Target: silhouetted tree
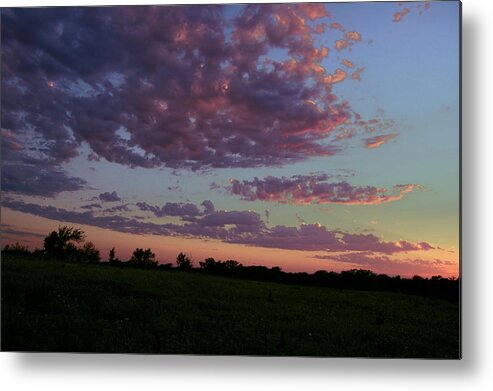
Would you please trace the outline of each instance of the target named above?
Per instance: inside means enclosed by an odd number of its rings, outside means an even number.
[[[47,255],[53,256],[58,259],[61,260],[73,258],[77,254],[77,249],[74,243],[79,243],[83,241],[85,236],[82,230],[71,227],[63,226],[58,228],[58,231],[52,231],[44,240],[44,248]]]
[[[2,252],[6,252],[13,253],[20,255],[29,255],[30,253],[29,249],[25,246],[17,242],[13,244],[8,244],[3,247]]]
[[[229,270],[232,270],[236,268],[241,267],[241,265],[238,261],[232,260],[226,260],[224,263],[225,268]]]
[[[83,248],[78,249],[78,257],[77,261],[83,263],[99,263],[101,260],[100,256],[100,252],[96,248],[92,242],[87,242],[81,247]]]
[[[181,270],[191,270],[193,267],[193,263],[191,259],[185,254],[183,253],[179,253],[176,259],[176,261],[177,267]]]
[[[131,258],[129,262],[133,265],[138,267],[149,268],[156,267],[158,263],[155,259],[155,255],[150,248],[145,250],[141,249],[142,248],[137,248],[133,253]]]
[[[116,259],[115,256],[115,249],[114,247],[109,251],[109,255],[108,260],[110,263],[114,263]]]
[[[214,258],[210,257],[211,258],[206,258],[203,262],[199,262],[199,265],[201,269],[209,270],[213,270],[215,267],[217,263]],[[178,258],[177,261],[178,263]]]

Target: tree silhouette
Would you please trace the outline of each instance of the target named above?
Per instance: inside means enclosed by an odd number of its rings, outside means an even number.
[[[8,244],[3,247],[2,252],[8,252],[17,254],[21,255],[25,255],[30,254],[30,253],[29,249],[25,246],[17,242],[13,244]]]
[[[239,267],[241,267],[241,265],[238,261],[232,260],[226,260],[224,263],[225,268],[229,270],[235,269]]]
[[[99,263],[101,259],[99,250],[97,250],[92,242],[86,242],[78,252],[78,261],[82,263]]]
[[[79,243],[83,241],[85,236],[83,231],[72,227],[63,226],[58,228],[58,231],[52,231],[44,240],[44,249],[47,255],[51,255],[58,259],[62,260],[70,258],[76,255],[77,251],[77,248],[74,243]]]
[[[145,250],[138,247],[133,253],[131,258],[129,262],[133,265],[139,267],[147,268],[156,267],[158,263],[155,259],[155,255],[150,248]]]
[[[201,269],[209,270],[213,270],[217,264],[219,262],[216,262],[214,258],[210,257],[208,258],[206,258],[203,262],[199,262],[199,265]]]
[[[183,253],[179,253],[176,260],[177,265],[180,270],[191,270],[193,267],[193,263],[191,259],[185,254]]]
[[[117,264],[121,263],[119,259],[115,257],[116,252],[114,247],[109,251],[109,255],[108,260],[110,264]]]

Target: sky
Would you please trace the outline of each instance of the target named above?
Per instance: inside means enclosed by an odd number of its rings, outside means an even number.
[[[390,275],[459,276],[459,3],[454,1],[424,2],[300,3],[270,5],[78,7],[1,9],[2,61],[1,97],[2,173],[2,245],[18,242],[32,249],[42,247],[44,236],[62,225],[77,226],[100,249],[103,260],[113,246],[119,259],[128,259],[135,247],[151,248],[160,262],[173,262],[179,252],[188,253],[196,264],[205,258],[234,259],[245,265],[280,266],[284,271],[348,270],[356,267]]]

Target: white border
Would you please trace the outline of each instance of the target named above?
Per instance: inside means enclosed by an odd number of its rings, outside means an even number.
[[[74,354],[28,354],[0,353],[0,385],[4,389],[29,390],[80,390],[103,389],[116,390],[185,389],[216,390],[220,389],[249,390],[257,389],[308,390],[323,388],[339,390],[361,389],[382,391],[387,390],[482,390],[489,389],[493,383],[493,327],[492,316],[493,259],[491,255],[492,231],[489,226],[493,220],[491,195],[493,191],[493,129],[487,128],[492,102],[491,96],[493,66],[491,45],[493,24],[491,20],[493,2],[481,0],[463,0],[463,308],[463,360],[457,361],[282,358],[110,355]],[[153,4],[166,3],[162,1],[100,1],[74,0],[18,1],[4,0],[2,6]],[[179,3],[202,3],[199,1],[182,1]],[[214,4],[226,1],[216,0]]]

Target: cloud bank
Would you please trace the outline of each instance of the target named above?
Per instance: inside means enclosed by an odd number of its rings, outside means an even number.
[[[345,72],[339,69],[332,75],[322,67],[321,61],[328,56],[329,48],[316,46],[314,38],[324,30],[323,23],[316,28],[311,23],[331,16],[323,4],[250,5],[245,6],[235,18],[226,19],[224,6],[146,6],[91,8],[9,8],[2,11],[2,128],[14,134],[20,140],[9,139],[6,146],[11,152],[22,149],[22,156],[16,155],[16,165],[25,158],[34,156],[53,167],[58,167],[79,154],[83,142],[90,147],[89,159],[102,159],[132,167],[210,168],[271,166],[304,160],[313,156],[330,156],[340,149],[328,141],[327,136],[354,115],[348,103],[338,98],[332,91],[332,84],[343,80]],[[347,31],[342,38],[347,47],[362,41],[359,31]],[[52,173],[69,182],[65,188],[55,186],[49,193],[74,189],[83,185],[56,172]],[[269,59],[271,49],[282,51],[284,58]],[[13,175],[17,168],[12,164],[6,168]]]

